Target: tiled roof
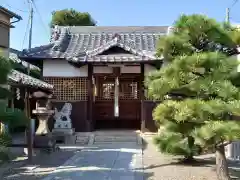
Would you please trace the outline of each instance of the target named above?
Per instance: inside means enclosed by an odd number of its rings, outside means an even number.
[[[6,14],[10,17],[13,18],[13,17],[17,19],[22,20],[22,17],[11,11],[2,6],[0,6],[0,11]]]
[[[114,27],[107,27],[83,26],[81,27],[57,27],[53,30],[52,37],[52,41],[47,45],[42,46],[34,48],[28,51],[26,50],[20,54],[20,58],[47,59],[52,59],[59,58],[66,59],[70,61],[78,61],[82,62],[91,61],[129,61],[127,60],[135,61],[156,60],[155,53],[156,46],[159,36],[166,34],[168,30],[168,26],[158,26]],[[131,55],[127,54],[115,55],[100,55],[105,51],[115,46],[119,47],[131,53]]]
[[[27,67],[28,65],[28,63],[19,59],[18,56],[19,52],[20,53],[22,52],[16,49],[10,48],[9,49],[9,58],[14,61],[18,63],[20,63],[24,66]],[[30,64],[30,69],[39,69],[40,70],[38,67],[31,65]]]
[[[9,80],[15,83],[20,83],[24,85],[36,87],[43,89],[53,90],[51,89],[53,89],[53,85],[52,85],[40,80],[27,75],[16,70],[12,70],[11,74],[9,76]]]

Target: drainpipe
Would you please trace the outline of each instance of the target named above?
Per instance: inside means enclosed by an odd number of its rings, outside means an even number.
[[[11,25],[20,21],[21,20],[23,19],[17,19],[17,20],[10,23]]]
[[[16,20],[12,22],[10,22],[10,26],[11,25],[18,22],[22,20],[22,19],[21,15],[20,17],[16,17],[15,16]]]

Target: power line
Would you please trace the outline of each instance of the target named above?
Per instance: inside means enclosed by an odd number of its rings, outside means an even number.
[[[4,3],[5,5],[6,6],[11,9],[17,11],[19,11],[24,13],[28,13],[30,12],[17,8],[12,6],[6,2]]]
[[[237,4],[238,0],[234,0],[230,8],[231,9],[232,8]]]
[[[37,12],[38,15],[42,25],[45,30],[48,37],[49,39],[49,32],[47,27],[44,22],[40,13],[37,7],[35,2],[33,1],[32,0],[33,7],[34,7],[36,12]]]
[[[30,22],[30,16],[29,16],[27,25],[24,36],[22,44],[22,50],[26,39],[29,28]]]

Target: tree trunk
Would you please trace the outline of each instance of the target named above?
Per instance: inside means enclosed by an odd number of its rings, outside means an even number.
[[[218,179],[219,180],[231,180],[231,179],[229,175],[227,160],[226,159],[224,146],[220,146],[216,148],[216,171]]]
[[[182,162],[186,164],[191,164],[196,162],[196,160],[194,158],[193,145],[194,147],[194,138],[190,136],[186,137],[188,138],[188,145],[190,150],[191,150],[189,154],[187,156],[186,154]]]
[[[191,149],[190,153],[187,158],[188,159],[191,161],[193,161],[194,157],[193,159],[194,154],[193,149],[194,145],[194,141],[195,141],[193,137],[189,136],[188,139],[188,144],[190,151]]]

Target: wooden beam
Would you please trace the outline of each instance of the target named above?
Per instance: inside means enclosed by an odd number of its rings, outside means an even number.
[[[114,76],[120,76],[121,72],[121,68],[119,67],[113,67],[113,72]]]
[[[145,116],[146,118],[145,114],[144,105],[145,95],[144,91],[145,93],[144,82],[144,76],[145,66],[142,62],[140,65],[141,72],[140,70],[140,92],[141,108],[141,131],[143,132],[145,131],[146,123]]]
[[[92,126],[94,126],[93,117],[93,84],[92,80],[93,76],[93,66],[92,64],[88,64],[88,90],[87,107],[87,118],[88,116],[87,121],[88,121],[87,124],[88,128],[87,126],[88,131],[92,131],[94,127]]]

